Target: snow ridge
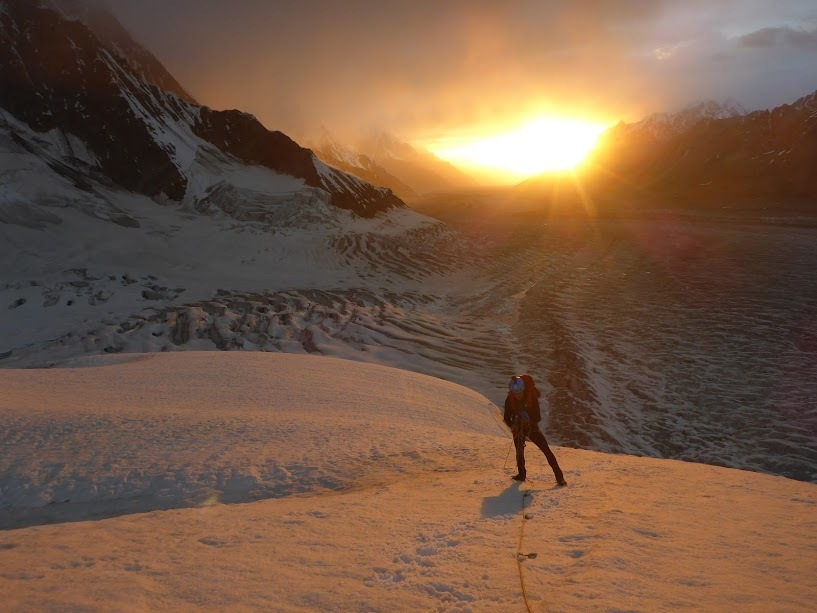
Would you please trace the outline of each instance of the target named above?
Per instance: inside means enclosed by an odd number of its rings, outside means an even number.
[[[653,113],[643,120],[626,126],[627,130],[634,132],[645,132],[657,140],[666,140],[684,133],[702,121],[706,122],[716,120],[743,116],[748,114],[747,110],[734,100],[728,99],[722,102],[707,100],[692,104],[675,113]]]

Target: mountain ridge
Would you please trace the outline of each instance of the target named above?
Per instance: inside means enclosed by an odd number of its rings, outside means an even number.
[[[389,133],[380,131],[361,138],[356,148],[365,153],[373,160],[399,179],[407,184],[417,193],[443,192],[466,188],[472,188],[477,185],[477,181],[455,166],[439,158],[429,151],[419,149]]]
[[[817,91],[773,109],[743,112],[739,106],[703,103],[676,114],[654,114],[634,124],[620,123],[603,133],[596,148],[581,167],[572,173],[538,175],[520,184],[513,190],[521,197],[539,199],[567,210],[583,203],[604,214],[632,208],[669,208],[717,211],[729,210],[789,214],[814,214],[817,197],[817,177],[813,172],[817,159]]]
[[[728,99],[721,102],[710,99],[690,104],[676,112],[658,112],[652,113],[640,121],[630,124],[622,122],[612,129],[622,129],[649,133],[657,140],[664,140],[683,133],[701,121],[707,121],[737,117],[748,114],[747,110],[734,100]]]
[[[314,152],[322,161],[331,166],[338,168],[374,185],[386,187],[403,199],[415,197],[417,193],[414,189],[392,174],[366,154],[357,152],[341,144],[328,130],[324,128],[315,143],[311,145]]]
[[[179,83],[156,56],[135,40],[127,29],[107,10],[98,5],[90,3],[86,0],[38,0],[40,5],[45,8],[55,10],[68,20],[77,20],[88,27],[100,41],[110,46],[126,59],[135,72],[145,81],[163,90],[174,93],[184,100],[193,104],[199,104],[197,100]]]
[[[282,133],[266,129],[254,116],[238,111],[217,111],[193,103],[181,93],[165,90],[143,79],[144,71],[133,70],[140,63],[121,56],[122,45],[115,48],[99,39],[80,19],[73,20],[50,8],[23,0],[4,0],[0,17],[0,31],[9,44],[0,49],[0,76],[9,86],[0,91],[0,107],[41,134],[55,131],[71,150],[72,139],[81,141],[91,154],[87,160],[120,187],[155,199],[179,202],[197,199],[202,178],[200,157],[230,157],[249,165],[258,165],[302,179],[306,185],[328,192],[331,204],[366,217],[405,204],[389,190],[372,186],[339,170],[318,164],[314,154]],[[130,38],[126,51],[139,51],[138,58],[153,57]],[[149,74],[162,76],[169,73],[154,70]],[[86,169],[74,168],[81,175]]]
[[[609,188],[623,196],[663,197],[686,206],[696,206],[696,201],[706,206],[725,206],[756,205],[774,207],[776,201],[812,201],[817,198],[817,180],[811,170],[817,162],[817,92],[773,109],[717,117],[702,117],[661,139],[644,138],[645,126],[616,126],[602,136],[598,150],[581,173],[597,191]],[[604,181],[598,176],[600,172],[619,177],[617,181]]]

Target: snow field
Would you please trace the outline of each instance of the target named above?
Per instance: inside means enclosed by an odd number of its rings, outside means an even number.
[[[0,531],[0,590],[9,609],[190,610],[207,607],[236,610],[423,610],[478,611],[524,610],[517,566],[517,554],[533,610],[808,610],[817,595],[817,489],[813,484],[704,465],[554,448],[570,485],[558,489],[543,456],[530,444],[527,455],[532,484],[510,482],[514,458],[503,468],[510,441],[481,395],[443,380],[389,368],[322,357],[263,353],[187,352],[174,354],[98,356],[79,359],[66,368],[0,371],[3,386],[0,502],[4,519],[25,527]],[[525,538],[517,552],[523,502],[525,489]],[[26,492],[11,502],[10,492]]]
[[[354,362],[274,354],[238,354],[225,360],[194,352],[184,358],[163,354],[128,355],[110,359],[113,363],[101,367],[1,371],[0,378],[10,391],[3,403],[2,505],[0,527],[199,504],[208,501],[242,502],[306,492],[343,489],[381,474],[463,466],[480,460],[485,440],[502,434],[494,423],[490,434],[461,414],[445,411],[450,402],[489,405],[482,396],[455,385],[394,369],[358,365]],[[437,407],[432,396],[422,389],[424,378],[447,400]],[[99,363],[104,357],[78,359],[74,364]],[[364,423],[366,436],[359,436]]]

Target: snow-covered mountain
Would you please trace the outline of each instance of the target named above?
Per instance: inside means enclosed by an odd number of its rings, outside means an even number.
[[[735,103],[702,102],[674,114],[654,114],[639,122],[628,124],[622,122],[602,134],[596,149],[574,175],[544,174],[530,179],[517,186],[515,196],[537,200],[539,210],[583,211],[592,202],[591,214],[615,215],[632,207],[694,209],[722,212],[731,210],[768,215],[795,214],[813,214],[817,191],[817,176],[813,171],[817,162],[817,91],[794,102],[773,109],[748,112]],[[554,206],[542,209],[542,200]]]
[[[9,44],[0,46],[0,257],[0,298],[8,308],[0,324],[0,357],[6,365],[22,359],[42,363],[58,344],[71,354],[197,347],[274,349],[313,346],[315,301],[299,293],[340,289],[345,306],[328,309],[337,321],[348,319],[347,307],[368,310],[379,328],[386,306],[400,304],[419,313],[435,283],[468,262],[464,248],[442,224],[409,210],[389,189],[375,186],[327,164],[280,132],[269,131],[250,115],[198,106],[184,91],[158,87],[172,78],[150,54],[109,21],[70,4],[0,0],[0,33]],[[307,316],[301,323],[269,308],[294,300]],[[146,337],[143,317],[156,317],[159,326]],[[245,330],[243,325],[255,316],[241,309],[267,314]],[[112,332],[111,342],[98,342]]]
[[[155,86],[164,91],[172,92],[190,103],[197,104],[197,102],[150,51],[134,40],[130,34],[112,14],[91,0],[40,0],[41,6],[53,9],[67,19],[80,22],[89,28],[93,33],[106,47],[115,51],[117,55],[125,59],[142,80]]]
[[[0,47],[0,78],[4,83],[0,96],[4,129],[16,143],[44,159],[57,174],[74,177],[72,182],[108,180],[120,188],[161,200],[175,201],[196,209],[220,181],[221,167],[235,163],[263,167],[301,180],[305,187],[327,193],[329,204],[367,217],[404,204],[388,189],[378,188],[320,162],[309,149],[305,149],[280,132],[269,131],[251,115],[237,111],[217,111],[196,104],[167,73],[108,16],[105,21],[90,12],[89,27],[81,18],[89,15],[62,12],[29,0],[4,0],[0,6],[0,26],[5,44]],[[105,31],[101,39],[96,31]]]
[[[817,196],[817,178],[813,172],[817,159],[817,91],[788,105],[747,113],[735,106],[699,105],[677,115],[652,117],[632,125],[620,124],[603,135],[598,149],[583,173],[583,180],[599,199],[631,200],[661,202],[689,207],[740,208],[768,206],[770,211],[784,211],[792,207],[805,211],[814,210],[812,205]]]
[[[440,192],[473,188],[478,184],[475,180],[449,163],[442,160],[430,152],[413,146],[386,132],[376,132],[361,140],[356,149],[364,153],[371,159],[412,188],[416,193]]]
[[[311,147],[316,155],[324,162],[329,165],[349,173],[374,185],[389,188],[401,198],[412,198],[418,195],[416,191],[408,185],[393,175],[367,155],[353,151],[347,146],[342,145],[325,127],[320,136]]]
[[[375,132],[359,140],[355,145],[342,144],[325,127],[311,146],[320,159],[330,165],[341,169],[374,184],[387,187],[403,198],[414,200],[419,196],[425,194],[475,188],[477,184],[476,180],[428,151],[411,145],[390,134],[383,132]]]
[[[665,140],[680,135],[693,127],[700,122],[707,122],[719,119],[726,119],[746,115],[747,111],[737,102],[733,100],[727,100],[720,102],[713,100],[707,100],[692,104],[675,113],[653,113],[641,121],[631,124],[621,123],[618,128],[628,134],[635,134],[639,133],[649,135],[657,140]]]

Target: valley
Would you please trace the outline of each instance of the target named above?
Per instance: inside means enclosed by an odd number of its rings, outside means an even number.
[[[457,229],[403,209],[357,226],[356,233],[299,229],[270,234],[257,224],[229,222],[206,240],[237,241],[242,247],[195,251],[202,221],[179,219],[174,240],[135,268],[111,267],[113,243],[92,248],[46,282],[33,276],[6,279],[0,296],[7,307],[4,338],[18,343],[2,347],[2,367],[48,367],[87,354],[211,350],[313,353],[403,368],[464,384],[501,405],[509,373],[527,370],[540,382],[548,402],[546,431],[554,443],[573,447],[709,463],[783,475],[805,481],[817,480],[817,412],[811,400],[817,396],[817,273],[810,264],[817,256],[813,227],[755,222],[741,225],[677,216],[590,220],[582,216],[540,219],[536,224],[516,217],[475,226],[473,214]],[[18,254],[18,271],[48,269],[28,247],[29,260]],[[15,234],[30,232],[29,246],[42,231],[17,230]],[[121,229],[133,238],[141,229]],[[171,212],[155,207],[162,218]]]

